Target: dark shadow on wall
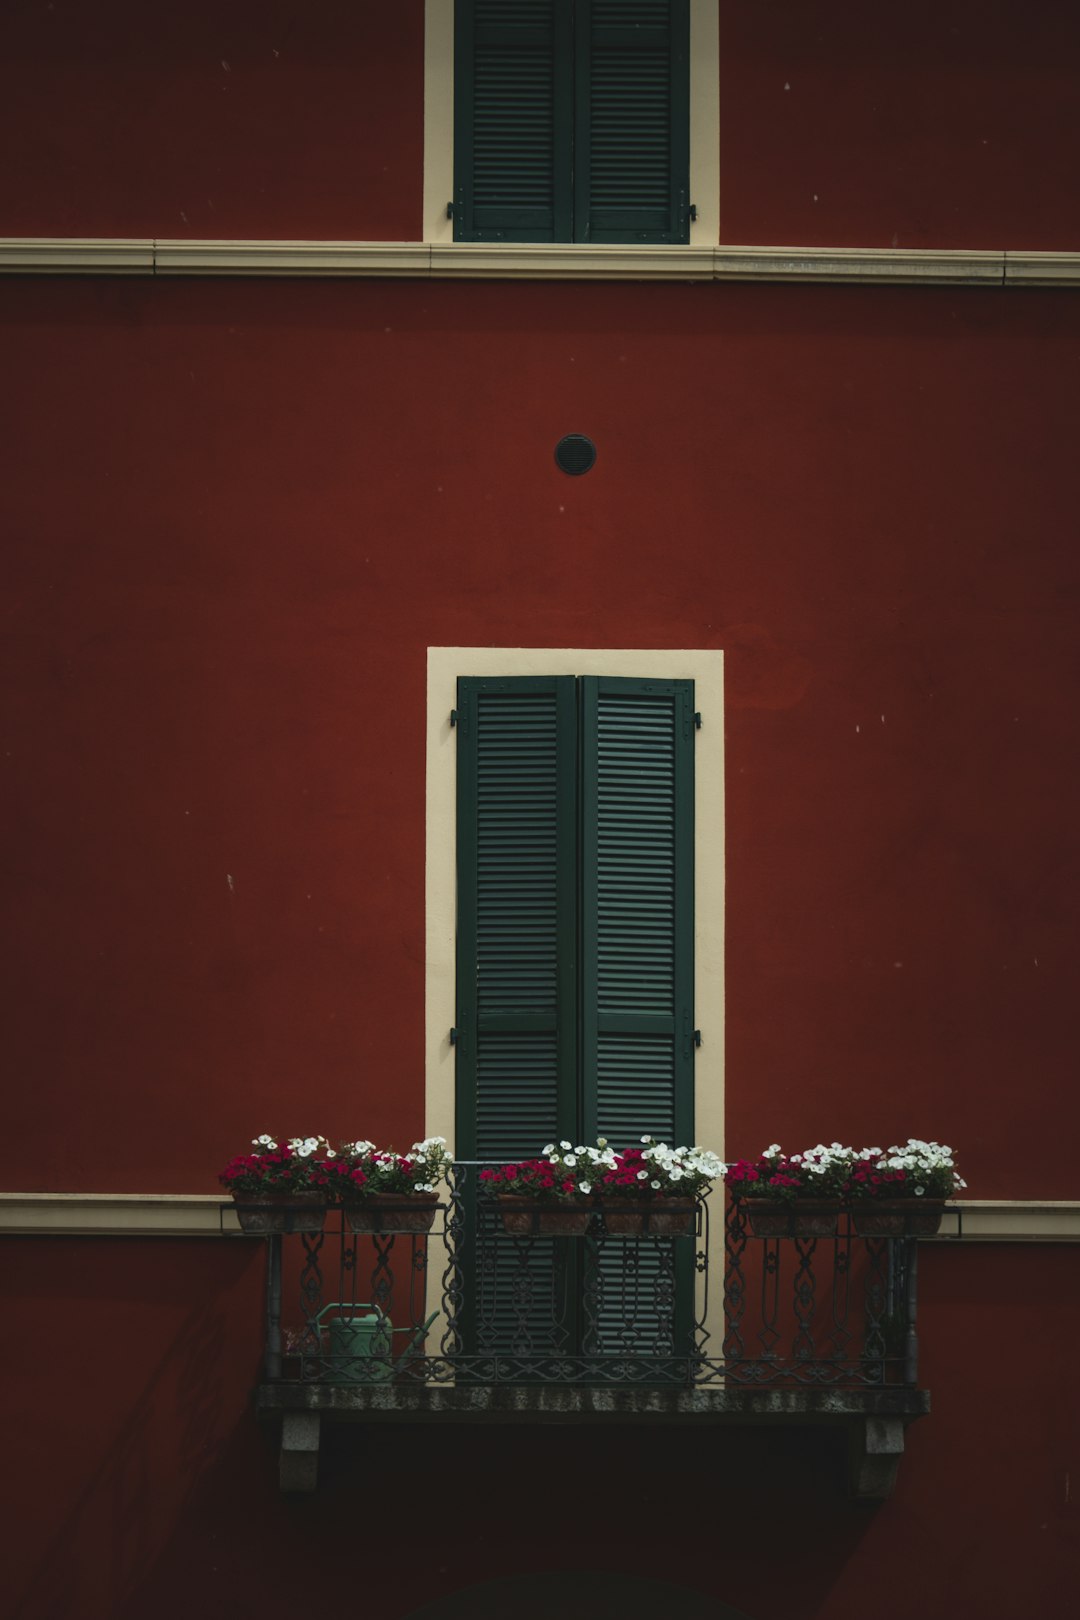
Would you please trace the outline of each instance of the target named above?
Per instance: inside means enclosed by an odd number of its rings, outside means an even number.
[[[20,1568],[15,1546],[6,1560],[13,1607],[2,1609],[6,1620],[111,1620],[130,1593],[144,1583],[168,1538],[199,1475],[212,1464],[236,1412],[227,1365],[230,1334],[221,1295],[211,1285],[158,1360],[144,1359],[146,1344],[123,1329],[124,1310],[152,1309],[172,1283],[176,1295],[190,1279],[188,1262],[180,1256],[174,1275],[162,1240],[156,1238],[153,1252],[159,1263],[150,1279],[143,1274],[146,1249],[134,1240],[110,1239],[100,1325],[90,1312],[91,1300],[79,1297],[79,1260],[72,1265],[74,1294],[58,1300],[52,1295],[53,1268],[31,1285],[42,1317],[58,1325],[56,1337],[38,1350],[38,1359],[47,1358],[53,1345],[75,1344],[78,1353],[57,1369],[55,1388],[68,1407],[67,1423],[78,1446],[84,1415],[119,1406],[126,1417],[72,1501],[63,1502],[64,1455],[39,1454],[24,1490],[28,1521],[37,1525],[55,1515],[47,1543],[27,1574]],[[237,1248],[217,1280],[233,1288],[254,1252]],[[246,1369],[252,1379],[258,1375],[254,1362]],[[104,1339],[104,1359],[95,1360]]]
[[[323,1441],[318,1491],[286,1499],[277,1494],[274,1435],[259,1440],[252,1425],[240,1427],[186,1501],[168,1545],[113,1620],[189,1620],[193,1612],[287,1620],[312,1608],[378,1614],[381,1620],[482,1620],[485,1615],[560,1616],[633,1620],[805,1620],[828,1613],[828,1595],[852,1558],[875,1515],[847,1501],[841,1439],[826,1432],[567,1426],[380,1425],[330,1428]],[[601,1581],[612,1582],[610,1610],[590,1594]]]
[[[434,1600],[413,1611],[404,1620],[504,1620],[508,1615],[517,1620],[596,1620],[667,1620],[751,1620],[744,1612],[684,1586],[624,1572],[598,1570],[556,1574],[525,1572],[518,1576],[482,1583]]]

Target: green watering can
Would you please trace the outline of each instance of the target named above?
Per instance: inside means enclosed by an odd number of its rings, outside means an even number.
[[[321,1330],[323,1317],[332,1311],[349,1312],[332,1318],[327,1322],[328,1354],[334,1363],[322,1374],[324,1381],[339,1383],[368,1383],[388,1380],[407,1363],[439,1314],[436,1310],[413,1335],[399,1358],[392,1360],[392,1334],[409,1333],[410,1329],[395,1329],[387,1315],[378,1306],[356,1301],[328,1303],[317,1315],[314,1325]],[[352,1314],[361,1311],[368,1314]]]

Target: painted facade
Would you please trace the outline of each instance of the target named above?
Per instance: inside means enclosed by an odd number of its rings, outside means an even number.
[[[431,1126],[431,1079],[451,1060],[430,975],[429,648],[721,649],[726,709],[703,718],[725,740],[723,970],[699,987],[698,1023],[720,1029],[727,1156],[813,1141],[933,1136],[958,1148],[973,1200],[1070,1203],[1080,1192],[1063,1146],[1075,1132],[1076,696],[1075,414],[1080,303],[1075,287],[788,285],[538,280],[8,276],[0,287],[4,389],[5,754],[9,867],[4,1186],[12,1193],[213,1194],[216,1168],[255,1131],[297,1128],[407,1142]],[[924,1245],[920,1326],[932,1414],[912,1428],[895,1498],[873,1512],[844,1502],[838,1458],[807,1434],[521,1432],[475,1429],[387,1431],[331,1448],[314,1503],[283,1503],[249,1405],[260,1352],[260,1253],[239,1241],[7,1235],[6,1522],[20,1525],[7,1585],[17,1620],[295,1611],[362,1593],[394,1620],[447,1590],[532,1570],[633,1570],[685,1586],[687,1615],[711,1615],[710,1593],[756,1620],[1019,1614],[1064,1602],[1077,1570],[1077,1253],[1055,1241]],[[60,1],[8,8],[0,117],[19,160],[0,175],[0,232],[9,238],[424,240],[425,6],[191,4],[170,18],[117,0],[88,11]],[[719,244],[1076,252],[1076,17],[1013,3],[813,7],[719,4]],[[560,474],[552,450],[565,432],[587,432],[599,453],[587,477]],[[634,1496],[597,1498],[582,1453]],[[519,1450],[532,1485],[508,1498]]]

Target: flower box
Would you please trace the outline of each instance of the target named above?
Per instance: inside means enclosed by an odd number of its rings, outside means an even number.
[[[931,1235],[939,1230],[945,1207],[945,1199],[917,1199],[911,1198],[890,1200],[877,1198],[854,1202],[851,1207],[852,1224],[857,1236],[888,1237]]]
[[[836,1235],[840,1206],[837,1200],[796,1199],[791,1201],[770,1200],[761,1198],[743,1198],[740,1206],[745,1212],[753,1235],[761,1237],[787,1236],[825,1238]]]
[[[595,1208],[595,1200],[587,1198],[545,1202],[522,1195],[500,1194],[496,1200],[504,1231],[515,1236],[547,1235],[560,1236],[582,1236],[586,1233]]]
[[[692,1198],[677,1198],[651,1197],[639,1199],[626,1199],[600,1204],[606,1234],[613,1236],[630,1236],[645,1235],[666,1236],[693,1235],[696,1230],[696,1201]]]
[[[319,1232],[323,1229],[327,1207],[325,1195],[319,1191],[292,1194],[276,1193],[235,1195],[236,1212],[241,1231],[251,1235],[265,1235]]]
[[[429,1232],[432,1228],[438,1208],[438,1195],[434,1193],[420,1193],[410,1194],[386,1192],[371,1194],[361,1202],[343,1207],[348,1229],[354,1233],[377,1233],[420,1234]]]

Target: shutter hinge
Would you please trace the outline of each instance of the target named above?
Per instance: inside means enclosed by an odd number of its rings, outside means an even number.
[[[449,1034],[449,1039],[450,1045],[454,1046],[458,1043],[459,1033],[456,1027],[451,1027]]]
[[[700,730],[702,727],[702,716],[700,711],[696,711],[694,714],[694,724],[696,729]]]
[[[696,205],[691,203],[688,210],[690,222],[696,222],[698,217],[698,211]]]
[[[453,201],[448,201],[446,208],[446,217],[449,219],[453,219],[454,215],[454,205]]]
[[[700,1029],[696,1029],[694,1032],[694,1044],[696,1048],[700,1048],[702,1044],[702,1035]]]
[[[456,727],[458,720],[458,709],[451,709],[450,714],[450,721],[449,721],[451,728]]]

